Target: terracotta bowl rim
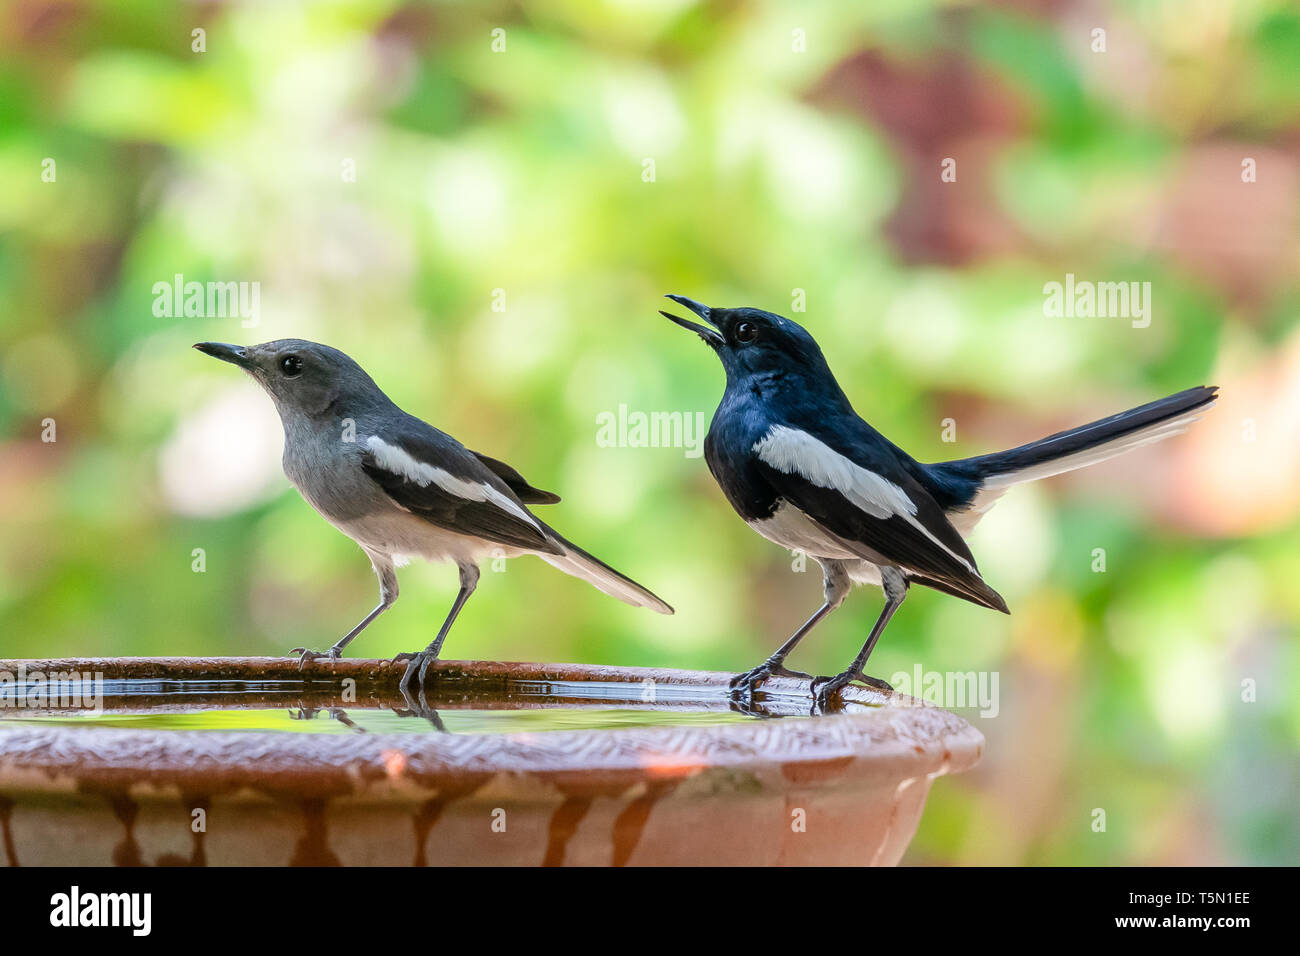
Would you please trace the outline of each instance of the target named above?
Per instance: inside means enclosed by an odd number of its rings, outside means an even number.
[[[874,706],[863,712],[703,725],[466,734],[330,734],[247,731],[130,729],[57,725],[8,727],[0,717],[0,788],[60,789],[71,776],[83,789],[90,780],[113,786],[130,781],[211,789],[214,783],[311,790],[354,790],[357,784],[444,786],[452,781],[506,774],[557,781],[598,780],[603,789],[614,777],[630,782],[680,779],[706,770],[778,767],[789,776],[794,768],[833,764],[848,776],[886,773],[902,779],[964,771],[980,759],[985,738],[962,717],[905,695],[855,686],[846,689],[845,700]],[[0,672],[99,673],[106,679],[311,680],[339,681],[349,677],[367,685],[394,689],[404,666],[385,660],[341,659],[331,666],[317,661],[299,673],[295,660],[282,658],[111,658],[0,661]],[[698,688],[701,692],[722,693],[732,673],[598,665],[440,661],[429,672],[433,681],[608,681]],[[767,685],[773,694],[808,698],[804,681],[778,678]]]

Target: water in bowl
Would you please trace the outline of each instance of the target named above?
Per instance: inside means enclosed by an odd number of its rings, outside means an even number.
[[[612,729],[653,726],[706,726],[760,719],[809,717],[809,701],[800,697],[764,697],[743,703],[731,700],[722,688],[604,681],[517,680],[487,688],[460,681],[434,687],[417,697],[401,694],[388,685],[348,687],[333,681],[291,680],[131,680],[0,687],[0,727],[20,725],[58,725],[145,729],[284,732],[291,733],[449,733],[470,734]],[[866,709],[863,704],[848,704],[845,712]]]

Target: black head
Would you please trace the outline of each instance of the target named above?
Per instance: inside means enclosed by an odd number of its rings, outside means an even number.
[[[727,373],[728,381],[739,381],[756,374],[781,373],[815,382],[824,377],[833,382],[830,371],[815,340],[802,326],[787,318],[755,308],[720,308],[707,306],[683,296],[666,295],[709,323],[707,327],[665,312],[660,313],[680,326],[696,333],[717,353]]]
[[[206,354],[244,369],[269,393],[283,417],[290,414],[319,415],[340,401],[351,404],[360,399],[382,394],[368,374],[346,354],[329,346],[300,339],[282,339],[248,347],[212,342],[197,343],[194,348]]]

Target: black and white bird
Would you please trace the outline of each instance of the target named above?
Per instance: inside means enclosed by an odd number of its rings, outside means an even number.
[[[854,582],[882,586],[886,604],[856,659],[838,676],[814,680],[814,691],[822,703],[854,679],[885,689],[887,683],[865,675],[864,667],[881,634],[914,582],[1008,614],[1004,599],[984,581],[964,538],[1008,487],[1098,463],[1130,449],[1180,433],[1215,403],[1216,387],[1199,387],[1003,452],[936,464],[919,463],[857,415],[811,335],[796,322],[756,308],[714,309],[680,295],[668,296],[708,323],[707,327],[663,311],[671,321],[698,334],[717,354],[726,371],[726,388],[705,441],[705,460],[732,507],[760,535],[788,549],[800,550],[820,562],[824,579],[824,605],[763,663],[731,682],[735,693],[746,696],[771,675],[806,677],[784,667],[787,656],[820,620],[841,604]]]
[[[532,554],[625,603],[671,615],[672,608],[650,591],[572,543],[531,513],[526,505],[559,503],[558,495],[532,487],[511,465],[468,449],[447,434],[399,409],[353,359],[335,348],[303,340],[285,339],[247,347],[211,342],[195,344],[195,349],[244,369],[272,398],[284,427],[283,469],[310,506],[364,549],[380,582],[380,604],[324,653],[297,647],[300,665],[316,658],[338,659],[344,647],[398,598],[396,568],[412,557],[458,565],[461,589],[434,640],[423,651],[395,658],[409,661],[400,686],[423,685],[425,674],[480,577],[479,562],[488,557]]]

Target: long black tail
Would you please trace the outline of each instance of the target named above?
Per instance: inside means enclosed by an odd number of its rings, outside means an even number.
[[[962,533],[968,532],[997,498],[1011,485],[1052,476],[1100,462],[1134,448],[1178,434],[1203,415],[1217,400],[1217,386],[1192,388],[1136,408],[1005,451],[927,466],[928,470],[949,481],[968,482],[971,489],[970,497],[950,508],[949,517]]]

